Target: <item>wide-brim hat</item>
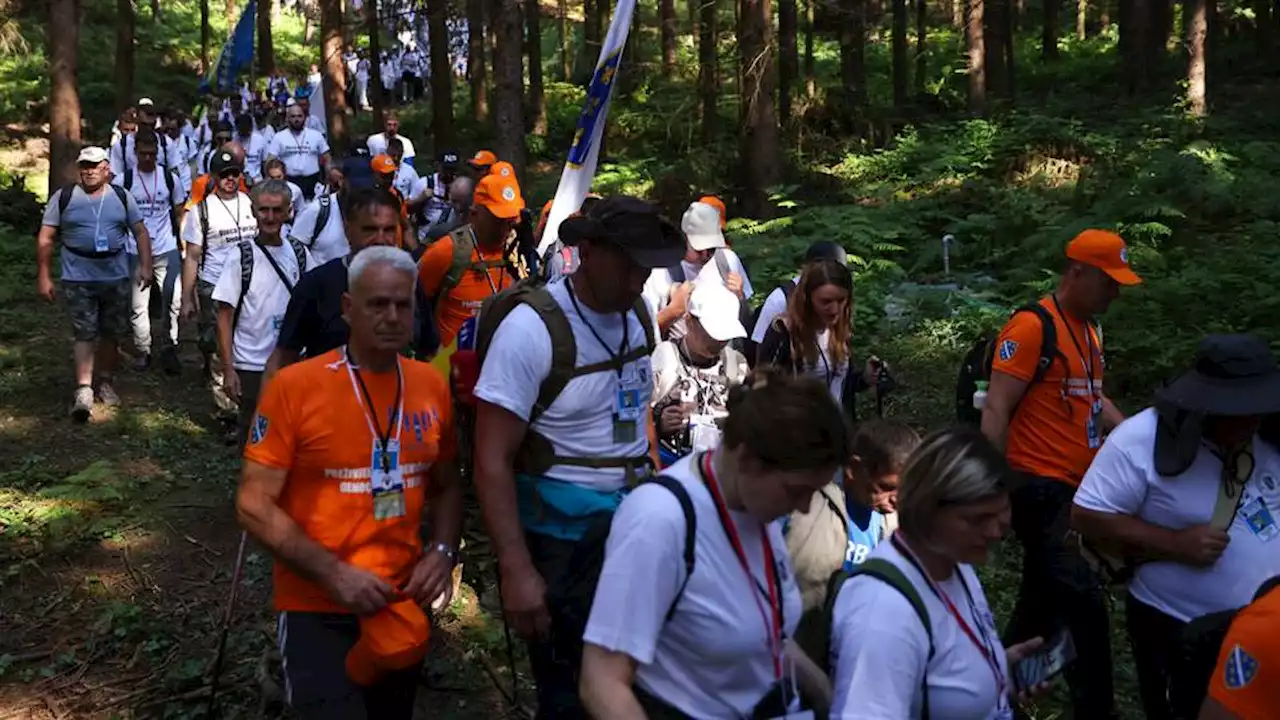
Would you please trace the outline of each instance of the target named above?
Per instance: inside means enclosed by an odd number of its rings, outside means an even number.
[[[1157,402],[1168,407],[1211,416],[1254,416],[1280,412],[1280,372],[1267,344],[1256,336],[1245,334],[1208,335],[1199,345],[1193,367],[1156,393]]]
[[[566,246],[577,246],[584,240],[607,242],[625,251],[637,265],[649,269],[673,266],[681,261],[685,254],[685,240],[682,232],[663,217],[655,206],[636,198],[625,196],[613,196],[600,201],[585,215],[577,215],[564,219],[559,228],[560,239]]]

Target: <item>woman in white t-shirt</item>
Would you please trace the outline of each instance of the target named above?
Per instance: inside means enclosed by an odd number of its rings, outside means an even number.
[[[936,720],[1013,719],[1013,689],[1009,667],[1042,646],[1041,637],[1006,649],[1001,644],[991,610],[973,566],[987,562],[990,548],[1000,541],[1010,522],[1010,502],[1006,482],[1011,473],[1001,453],[975,428],[959,427],[935,433],[924,440],[903,469],[897,504],[900,529],[874,549],[866,563],[879,559],[900,572],[927,612],[931,633],[905,591],[873,575],[854,575],[838,589],[832,615],[831,674],[835,686],[831,717],[847,720],[930,717]]]
[[[801,601],[777,519],[804,506],[848,456],[846,426],[841,413],[820,382],[763,371],[731,390],[722,444],[715,451],[686,456],[663,473],[686,493],[693,513],[691,525],[675,492],[657,483],[642,484],[624,500],[613,519],[601,574],[584,637],[581,689],[582,702],[594,718],[738,718],[759,712],[766,717],[791,717],[801,693],[825,709],[831,694],[825,676],[789,638],[800,616]],[[690,573],[684,561],[688,527],[694,527],[694,564]]]
[[[827,386],[833,398],[842,404],[850,418],[855,417],[855,393],[874,385],[878,372],[886,366],[878,358],[869,357],[859,373],[854,363],[850,337],[852,329],[852,272],[837,260],[827,259],[808,264],[787,301],[786,311],[775,319],[761,341],[757,353],[757,364],[774,366],[793,373],[817,378]]]

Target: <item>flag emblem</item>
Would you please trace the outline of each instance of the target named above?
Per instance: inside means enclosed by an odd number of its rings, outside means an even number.
[[[999,356],[1002,361],[1007,362],[1011,360],[1016,354],[1018,347],[1018,343],[1012,340],[1003,340],[999,347]]]
[[[1246,652],[1240,645],[1236,644],[1228,656],[1224,671],[1224,683],[1227,688],[1233,690],[1245,688],[1257,675],[1259,668],[1258,660]]]
[[[263,441],[268,433],[269,421],[267,417],[257,413],[251,430],[250,437],[252,444],[257,444]]]

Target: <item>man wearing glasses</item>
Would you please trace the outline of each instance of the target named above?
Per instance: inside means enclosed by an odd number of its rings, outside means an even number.
[[[182,319],[188,320],[197,315],[198,343],[204,358],[205,373],[211,388],[219,417],[227,426],[229,440],[234,440],[234,427],[238,419],[237,404],[224,390],[223,360],[215,357],[218,350],[213,292],[237,244],[243,240],[252,240],[257,234],[258,226],[249,197],[240,190],[243,164],[233,153],[220,149],[210,160],[210,173],[214,180],[214,192],[201,200],[186,213],[181,233],[186,249],[183,271]]]

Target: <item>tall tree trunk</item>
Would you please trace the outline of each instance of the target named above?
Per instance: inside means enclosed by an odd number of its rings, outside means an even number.
[[[115,92],[117,113],[134,102],[135,40],[135,26],[136,18],[133,0],[116,0],[117,14],[116,27],[115,72]]]
[[[670,78],[674,73],[676,61],[676,50],[678,26],[674,0],[659,0],[659,14],[662,54],[662,74],[664,78]]]
[[[1099,32],[1104,33],[1110,28],[1110,16],[1111,0],[1101,0],[1099,10]]]
[[[469,32],[468,67],[472,118],[478,122],[488,122],[489,108],[487,91],[485,33],[485,0],[466,0],[466,8]]]
[[[1207,91],[1207,50],[1206,45],[1210,12],[1209,5],[1210,0],[1187,0],[1184,10],[1187,14],[1187,24],[1186,42],[1188,50],[1187,78],[1188,82],[1187,99],[1190,113],[1196,117],[1204,117],[1208,114]]]
[[[1151,77],[1151,70],[1149,63],[1152,30],[1150,26],[1152,14],[1148,0],[1120,0],[1120,42],[1122,74],[1126,91],[1130,94],[1141,94],[1149,88]]]
[[[779,50],[778,93],[778,122],[783,128],[790,125],[792,114],[792,98],[799,69],[799,62],[797,42],[797,0],[778,0],[778,46]]]
[[[966,0],[967,14],[966,34],[968,83],[968,105],[970,113],[976,116],[984,115],[986,107],[986,85],[984,15],[984,0]]]
[[[717,13],[718,0],[690,0],[690,2],[700,2],[699,34],[698,38],[699,72],[698,82],[701,117],[701,139],[704,146],[714,143],[718,124],[717,100],[719,95],[718,90]]]
[[[763,218],[771,214],[767,191],[780,179],[779,129],[774,110],[774,88],[772,28],[772,14],[769,0],[741,0],[738,29],[739,41],[742,114],[739,156],[743,159],[742,198],[743,211],[748,217]]]
[[[927,0],[916,0],[915,35],[916,36],[914,90],[918,97],[926,94],[927,68],[927,28],[928,17]]]
[[[268,0],[260,0],[257,9],[257,23],[258,45],[256,61],[258,74],[264,76],[272,76],[276,71],[272,26],[272,2]],[[342,18],[341,7],[338,12]]]
[[[521,182],[525,180],[525,167],[523,105],[523,73],[522,60],[523,30],[520,0],[492,0],[494,34],[493,63],[495,81],[494,112],[496,135],[496,154],[502,159],[512,164]]]
[[[377,2],[368,0],[363,6],[365,17],[366,30],[369,40],[369,63],[370,75],[368,89],[368,93],[372,108],[372,125],[377,128],[383,127],[384,123],[385,101],[383,89],[381,66],[381,27],[377,11]]]
[[[340,0],[320,0],[322,86],[324,94],[325,111],[328,128],[328,141],[335,157],[345,156],[348,146],[348,108],[346,96],[346,73],[343,55],[342,27],[343,19]]]
[[[304,13],[304,44],[310,45],[314,38],[315,27],[312,21],[310,13]]]
[[[49,191],[51,197],[58,188],[77,181],[76,159],[81,146],[81,107],[78,93],[77,72],[79,32],[79,0],[49,0],[48,40],[50,63],[50,154]]]
[[[238,12],[237,0],[226,0],[225,5],[225,13],[227,21],[228,38],[234,30]]]
[[[571,28],[568,17],[568,0],[558,0],[558,28],[560,71],[559,79],[563,82],[568,82],[572,79],[573,63],[571,47]]]
[[[700,0],[686,0],[686,7],[691,35],[695,40],[700,37],[699,28],[699,22],[698,18],[700,10]]]
[[[986,0],[984,10],[984,32],[986,89],[990,94],[1002,97],[1011,97],[1011,77],[1008,50],[1011,46],[1012,12],[1010,0]]]
[[[1056,61],[1059,56],[1058,49],[1060,4],[1062,0],[1044,0],[1044,18],[1042,33],[1042,58],[1046,61]]]
[[[892,0],[892,72],[893,100],[896,108],[903,108],[907,101],[907,90],[909,83],[909,69],[907,55],[907,35],[908,19],[907,0]]]
[[[201,77],[206,76],[210,68],[210,50],[211,38],[210,15],[209,0],[200,0],[201,22]]]
[[[966,4],[966,0],[952,0],[952,25],[957,29],[962,30],[967,27]]]
[[[1077,0],[1076,27],[1076,36],[1078,40],[1086,40],[1087,34],[1088,0]]]
[[[453,110],[453,74],[450,69],[448,19],[448,0],[427,0],[428,41],[432,71],[430,77],[432,100],[432,124],[433,146],[438,151],[450,148],[454,143]]]
[[[841,82],[845,95],[846,112],[851,114],[865,105],[867,99],[865,54],[866,34],[866,0],[838,0],[840,16],[839,29],[839,38],[841,61]]]
[[[161,11],[160,0],[150,0],[151,16],[153,23],[159,21],[161,17]]]
[[[580,54],[576,64],[574,82],[584,86],[588,84],[594,72],[598,61],[604,34],[602,30],[603,24],[599,3],[595,0],[583,0],[584,21],[583,26],[583,41],[580,46]]]
[[[817,0],[805,0],[805,16],[803,32],[804,51],[803,64],[803,71],[805,83],[805,94],[807,99],[813,99],[816,94],[816,84],[814,46],[814,28],[815,20],[814,5]]]
[[[541,8],[538,0],[525,0],[525,40],[528,63],[528,102],[531,119],[531,132],[536,135],[545,135],[547,131],[547,112],[544,89],[540,21]]]

